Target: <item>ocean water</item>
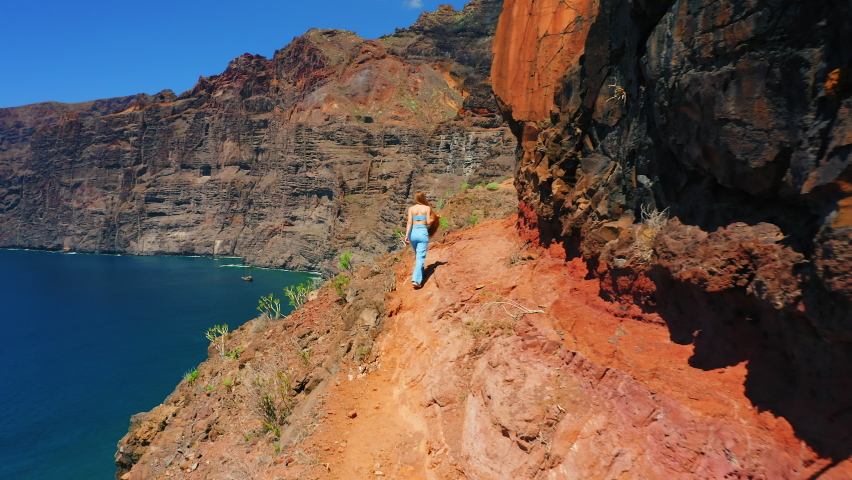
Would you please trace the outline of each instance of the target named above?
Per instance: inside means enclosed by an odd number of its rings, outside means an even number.
[[[282,288],[309,279],[310,274],[249,268],[226,267],[240,262],[236,259],[110,256],[0,250],[0,479],[31,480],[55,479],[74,480],[107,480],[115,478],[114,452],[118,441],[127,431],[131,415],[149,410],[163,401],[185,374],[206,359],[208,342],[203,335],[211,325],[227,323],[232,330],[256,316],[259,296],[271,293],[284,298]],[[254,276],[254,282],[241,281],[240,276]]]

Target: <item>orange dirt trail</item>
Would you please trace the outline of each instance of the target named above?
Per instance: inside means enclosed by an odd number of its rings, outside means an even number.
[[[744,394],[745,364],[706,371],[688,366],[693,346],[672,343],[665,323],[656,314],[642,314],[636,306],[606,303],[599,297],[597,280],[586,280],[586,265],[578,259],[565,262],[565,252],[558,246],[523,249],[514,216],[450,234],[443,243],[430,246],[426,264],[428,276],[422,289],[414,291],[409,280],[414,258],[409,248],[396,268],[397,290],[387,295],[388,315],[364,373],[354,364],[344,365],[324,395],[320,426],[297,448],[308,455],[296,455],[286,478],[356,479],[377,478],[411,479],[740,478],[807,478],[830,466],[830,460],[818,458],[794,433],[785,420],[755,409]],[[849,478],[850,464],[845,462],[827,469],[820,478]],[[522,315],[515,306],[493,303],[507,301],[541,312]]]

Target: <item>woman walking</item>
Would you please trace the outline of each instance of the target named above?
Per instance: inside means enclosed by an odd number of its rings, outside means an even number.
[[[434,211],[423,192],[417,191],[414,197],[416,204],[412,206],[408,209],[408,218],[405,239],[406,243],[410,242],[415,250],[416,257],[416,261],[412,277],[412,284],[414,288],[421,288],[423,280],[423,272],[426,254],[429,240],[430,226],[433,222],[437,221],[437,215]]]

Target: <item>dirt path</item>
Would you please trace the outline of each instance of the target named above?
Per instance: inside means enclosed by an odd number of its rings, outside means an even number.
[[[414,260],[409,251],[396,269],[397,290],[387,296],[389,315],[364,374],[356,364],[345,365],[325,394],[322,410],[327,413],[316,430],[300,447],[309,453],[295,462],[291,478],[350,479],[385,478],[403,479],[716,478],[755,475],[767,478],[804,478],[829,464],[798,441],[786,421],[755,409],[743,393],[747,372],[743,364],[706,371],[689,367],[692,346],[673,343],[665,324],[657,316],[640,312],[636,306],[621,306],[601,301],[595,281],[586,280],[586,268],[578,259],[567,263],[561,249],[525,251],[512,219],[488,222],[448,236],[446,242],[429,247],[429,276],[422,290],[413,290],[408,279]],[[521,315],[518,308],[505,302],[544,312]]]

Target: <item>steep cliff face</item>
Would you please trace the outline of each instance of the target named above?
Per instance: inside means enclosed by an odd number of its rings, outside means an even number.
[[[683,368],[699,374],[746,365],[745,393],[754,408],[771,412],[792,429],[789,439],[771,448],[786,456],[806,448],[832,463],[821,472],[841,479],[851,475],[852,389],[852,289],[852,226],[849,222],[852,134],[852,28],[846,20],[852,12],[849,2],[739,1],[629,1],[615,0],[560,2],[558,7],[536,0],[506,1],[495,41],[494,90],[521,146],[517,184],[522,204],[522,227],[543,244],[564,243],[569,257],[582,256],[600,281],[602,297],[660,315],[673,341],[694,348]],[[539,41],[512,42],[529,34],[536,25]],[[762,478],[769,473],[743,468],[743,474]],[[800,478],[790,471],[766,478]],[[553,95],[542,100],[543,85],[549,85]],[[548,68],[549,62],[559,66],[555,76]],[[740,422],[734,414],[724,421]]]
[[[445,197],[462,183],[480,183],[512,173],[514,143],[498,116],[487,78],[491,60],[491,43],[501,6],[498,1],[474,1],[459,13],[448,7],[423,15],[414,26],[376,40],[365,40],[345,31],[311,30],[268,59],[250,53],[233,60],[223,74],[200,79],[194,89],[177,96],[170,91],[70,105],[51,103],[0,109],[0,246],[143,254],[237,255],[256,265],[304,269],[324,268],[344,248],[362,260],[384,251],[392,241],[392,226],[402,223],[402,207],[415,189],[423,189],[434,198]]]

